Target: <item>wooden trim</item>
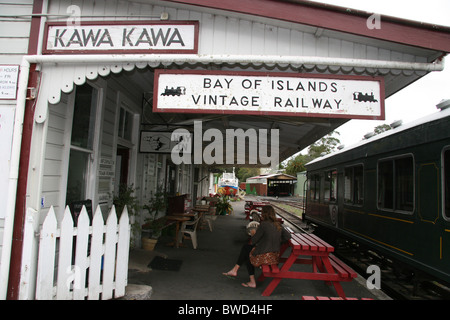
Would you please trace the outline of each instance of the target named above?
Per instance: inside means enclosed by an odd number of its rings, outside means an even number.
[[[28,45],[28,50],[27,54],[30,55],[34,55],[38,53],[39,39],[41,21],[41,17],[39,16],[33,16],[31,20],[30,33]],[[35,14],[39,14],[42,12],[43,4],[43,0],[34,0],[33,5],[32,13]]]
[[[295,1],[255,0],[165,0],[165,1],[229,11],[302,24],[338,31],[371,38],[439,51],[450,52],[450,28],[434,26],[418,22],[385,16],[381,16],[381,29],[368,29],[367,20],[372,14],[354,10],[348,11],[344,8],[328,5]]]

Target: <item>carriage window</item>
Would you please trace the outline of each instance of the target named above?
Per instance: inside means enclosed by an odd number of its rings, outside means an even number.
[[[444,151],[443,158],[443,172],[444,178],[443,176],[444,190],[444,213],[446,218],[450,219],[450,149],[448,149]]]
[[[320,199],[320,175],[312,175],[311,179],[309,181],[310,199],[310,200],[319,201]]]
[[[383,160],[378,163],[378,207],[384,209],[398,210],[411,212],[413,211],[414,197],[414,166],[412,156],[395,159]]]
[[[325,171],[324,192],[324,200],[327,201],[336,201],[337,199],[337,171],[335,170],[331,170],[326,172]]]
[[[356,165],[358,166],[349,167],[345,169],[345,174],[344,197],[344,201],[346,204],[363,205],[363,196],[364,192],[363,183],[363,165]]]

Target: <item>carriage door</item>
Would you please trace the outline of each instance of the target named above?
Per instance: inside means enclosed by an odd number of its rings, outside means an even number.
[[[443,222],[440,241],[440,259],[443,266],[446,266],[450,265],[450,145],[443,149],[441,165],[442,163],[442,200]]]
[[[440,194],[439,190],[440,180],[438,163],[433,162],[419,164],[418,173],[418,205],[419,229],[417,236],[418,244],[416,255],[417,259],[421,259],[431,265],[436,265],[440,263],[441,249],[441,232],[440,227],[442,219],[439,219],[440,213]]]

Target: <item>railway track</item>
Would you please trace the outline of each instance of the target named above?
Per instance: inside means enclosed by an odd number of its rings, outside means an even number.
[[[367,248],[363,248],[354,242],[346,240],[335,244],[335,254],[349,265],[364,278],[368,278],[367,268],[371,265],[376,265],[380,266],[381,272],[381,290],[391,297],[396,300],[445,300],[450,299],[450,288],[432,279],[419,278],[413,274],[402,274],[397,272],[394,262],[386,258],[381,256]],[[281,217],[289,227],[299,232],[309,233],[314,232],[313,228],[305,223],[301,218],[303,207],[302,203],[290,200],[286,200],[267,198],[263,201],[269,201],[275,209],[277,214]],[[419,279],[415,281],[411,279]]]
[[[298,232],[305,233],[309,233],[312,231],[301,219],[301,218],[289,211],[273,203],[271,203],[275,210],[276,214],[283,218],[283,219],[288,225],[291,229],[293,229]]]

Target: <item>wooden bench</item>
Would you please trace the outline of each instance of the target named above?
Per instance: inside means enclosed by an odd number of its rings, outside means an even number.
[[[291,239],[281,247],[280,254],[280,262],[281,266],[275,265],[270,265],[262,266],[262,273],[258,279],[259,282],[267,278],[273,278],[262,294],[264,296],[269,296],[278,285],[282,279],[291,279],[318,280],[325,281],[326,284],[333,285],[337,293],[340,297],[345,299],[345,294],[340,283],[342,281],[348,282],[357,277],[357,273],[344,263],[332,254],[335,248],[314,234],[298,233],[291,233]],[[312,270],[305,270],[301,271],[291,270],[292,264],[308,264],[312,265]],[[284,253],[289,246],[291,249],[290,253],[287,257],[283,257]]]
[[[261,266],[262,270],[262,272],[264,275],[265,276],[270,276],[271,274],[275,274],[280,272],[280,270],[276,264],[271,264],[273,265],[263,265]]]
[[[329,256],[331,264],[336,271],[338,273],[340,277],[347,278],[355,278],[357,277],[357,273],[351,268],[334,255],[330,254]]]
[[[352,298],[346,297],[347,298],[337,297],[333,297],[315,296],[302,296],[302,300],[315,301],[334,300],[374,300],[370,298],[359,298],[361,299],[356,298]]]

